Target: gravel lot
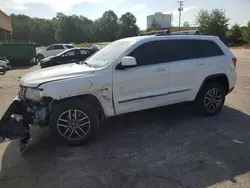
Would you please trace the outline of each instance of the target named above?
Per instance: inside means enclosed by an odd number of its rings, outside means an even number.
[[[227,97],[226,104],[222,112],[218,116],[206,118],[198,115],[192,110],[192,106],[180,105],[133,113],[109,119],[103,123],[100,138],[88,145],[77,147],[67,147],[55,144],[48,129],[35,129],[32,133],[35,137],[24,153],[20,154],[17,141],[0,144],[0,188],[7,188],[17,187],[24,188],[69,188],[138,188],[183,187],[241,187],[245,188],[250,187],[250,51],[233,50],[238,59],[237,71],[238,75],[238,81],[236,89]],[[0,114],[2,114],[16,94],[18,87],[18,77],[40,67],[36,66],[31,68],[12,70],[0,77]]]

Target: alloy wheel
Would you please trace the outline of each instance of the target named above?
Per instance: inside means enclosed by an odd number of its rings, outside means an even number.
[[[216,88],[211,88],[213,89],[209,90],[205,96],[204,103],[206,109],[209,110],[214,110],[218,109],[221,105],[222,101],[222,94],[220,90]]]
[[[61,114],[57,121],[57,128],[60,134],[65,138],[69,140],[80,140],[84,138],[88,133],[90,129],[90,121],[88,116],[83,112],[79,110],[73,109],[65,111]]]

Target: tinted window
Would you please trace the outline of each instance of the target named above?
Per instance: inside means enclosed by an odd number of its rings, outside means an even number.
[[[72,45],[65,45],[65,47],[69,49],[74,48],[74,46]]]
[[[55,49],[57,50],[59,49],[63,49],[65,48],[61,45],[55,45]]]
[[[69,51],[62,55],[65,56],[75,56],[75,50],[71,50]]]
[[[81,55],[85,55],[89,53],[88,52],[87,50],[82,50],[81,48],[80,53]]]
[[[201,47],[200,42],[199,40],[167,40],[163,42],[166,50],[165,53],[165,60],[168,62],[185,60],[198,58],[202,58],[204,55],[203,51]]]
[[[55,48],[54,44],[53,46],[50,46],[46,49],[49,50],[54,50]]]
[[[213,41],[201,40],[191,40],[185,39],[187,40],[168,40],[156,41],[144,44],[140,46],[132,52],[129,56],[132,56],[136,58],[138,66],[168,62],[178,61],[192,59],[217,56],[222,55],[223,55],[223,53],[219,47]]]
[[[198,42],[202,43],[201,44],[202,50],[203,48],[204,57],[208,57],[217,56],[224,55],[222,51],[218,46],[217,44],[212,41],[202,40]]]
[[[132,52],[128,55],[136,58],[137,64],[139,66],[155,64],[159,63],[164,62],[161,58],[159,54],[161,50],[160,51],[160,47],[161,47],[159,42],[162,42],[160,41],[153,41],[155,42],[151,42],[143,44],[137,48]]]

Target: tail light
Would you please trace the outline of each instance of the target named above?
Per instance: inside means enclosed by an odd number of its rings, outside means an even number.
[[[235,67],[237,63],[237,58],[236,57],[232,58],[232,60]]]

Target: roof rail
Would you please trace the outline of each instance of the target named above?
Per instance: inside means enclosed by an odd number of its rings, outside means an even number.
[[[158,36],[171,35],[200,35],[200,32],[197,30],[190,30],[184,31],[174,32],[170,32],[169,30],[165,30],[167,31],[160,33],[158,33],[154,36]]]

